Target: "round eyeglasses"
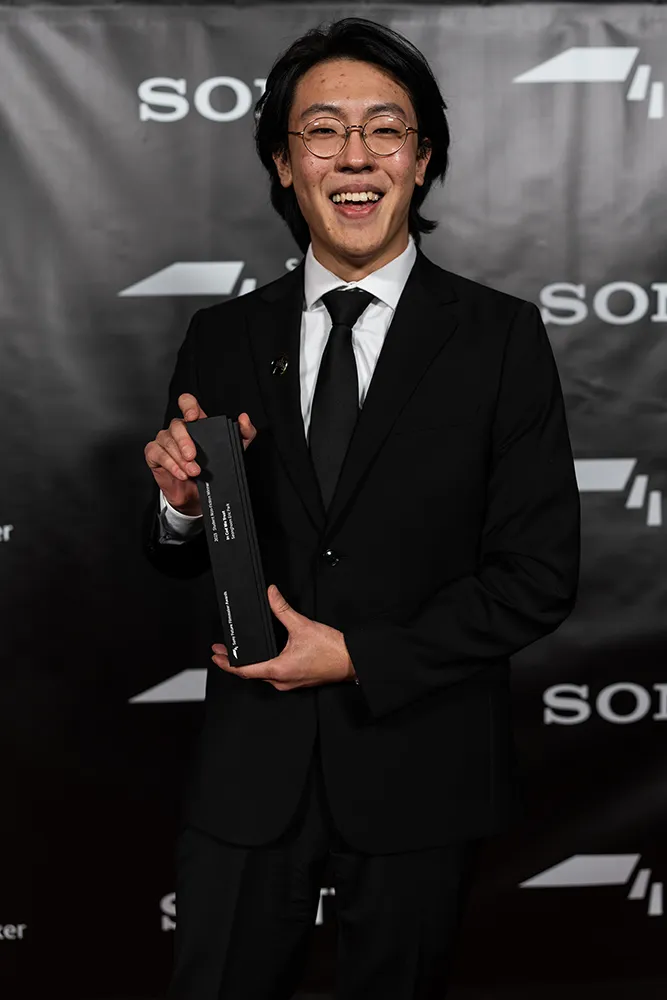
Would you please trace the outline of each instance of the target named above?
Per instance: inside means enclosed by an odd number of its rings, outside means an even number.
[[[352,130],[358,130],[366,147],[371,154],[378,156],[387,156],[397,153],[404,145],[410,132],[417,134],[418,130],[408,126],[398,117],[387,115],[379,115],[371,118],[363,125],[344,125],[339,119],[326,117],[312,120],[301,131],[288,131],[289,135],[301,136],[305,146],[314,155],[321,158],[328,158],[340,154],[346,145]]]

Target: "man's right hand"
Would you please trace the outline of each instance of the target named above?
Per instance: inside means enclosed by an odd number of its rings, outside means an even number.
[[[196,448],[185,424],[207,417],[205,412],[192,394],[184,393],[177,399],[182,418],[173,418],[167,429],[159,431],[155,439],[147,444],[144,451],[145,459],[161,491],[171,506],[182,513],[193,516],[201,515],[198,488],[194,478],[202,471],[196,460]],[[243,412],[237,417],[245,450],[258,433],[247,413]]]

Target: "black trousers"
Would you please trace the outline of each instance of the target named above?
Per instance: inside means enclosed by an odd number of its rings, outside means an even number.
[[[326,801],[319,755],[316,748],[301,803],[287,831],[268,846],[248,848],[227,844],[191,827],[184,830],[177,842],[175,963],[167,1000],[289,1000],[299,985],[314,928],[325,864],[333,874],[337,928],[337,965],[336,1000],[441,1000],[445,996],[451,959],[476,852],[476,844],[459,844],[406,853],[373,856],[351,850],[335,829]]]

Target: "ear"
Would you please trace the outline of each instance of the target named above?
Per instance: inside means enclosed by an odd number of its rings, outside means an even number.
[[[285,188],[291,187],[293,180],[291,165],[287,148],[272,154],[281,185]]]
[[[419,148],[417,156],[415,174],[415,184],[419,186],[423,186],[426,171],[432,152],[430,141],[428,139],[424,139]]]

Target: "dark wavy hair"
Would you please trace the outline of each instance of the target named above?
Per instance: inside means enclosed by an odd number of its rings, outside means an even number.
[[[373,64],[391,75],[408,93],[415,109],[420,139],[419,154],[430,148],[431,154],[422,186],[415,186],[409,210],[409,231],[418,244],[422,233],[432,232],[438,224],[421,215],[419,210],[434,180],[443,181],[447,170],[450,135],[446,115],[446,106],[437,82],[424,56],[412,43],[386,26],[359,17],[350,17],[311,30],[296,40],[275,62],[268,76],[265,90],[255,107],[255,140],[257,152],[270,177],[272,205],[286,223],[300,249],[305,252],[310,241],[308,226],[300,210],[293,187],[282,188],[273,158],[274,153],[286,154],[288,120],[297,82],[310,68],[325,60],[348,58]]]

